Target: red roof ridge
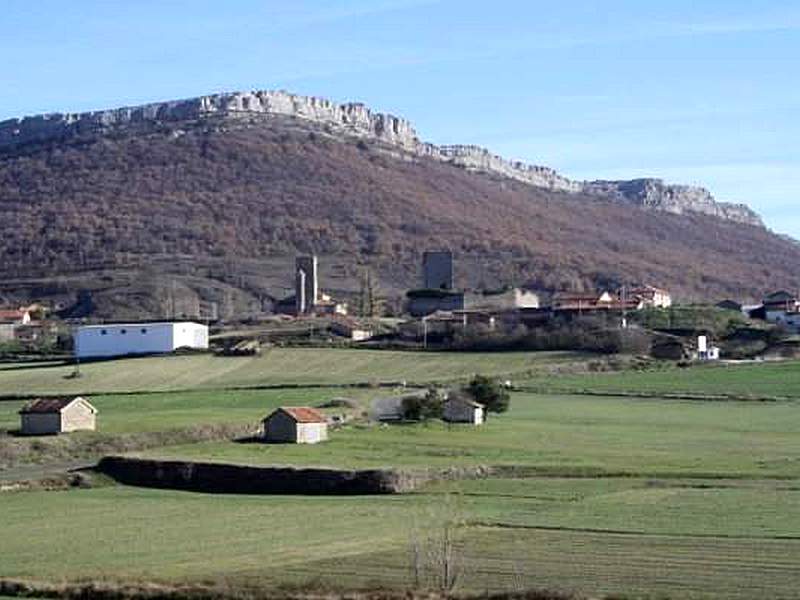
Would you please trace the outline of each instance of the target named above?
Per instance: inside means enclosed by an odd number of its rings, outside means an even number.
[[[62,397],[42,398],[36,399],[28,403],[20,410],[20,414],[29,414],[34,413],[38,414],[57,413],[76,401],[82,401],[86,402],[85,398],[78,396],[73,397]],[[95,409],[87,402],[93,410]]]
[[[282,406],[277,409],[266,418],[270,418],[276,412],[280,411],[287,414],[296,421],[300,423],[323,423],[327,422],[326,416],[314,408],[299,406]]]

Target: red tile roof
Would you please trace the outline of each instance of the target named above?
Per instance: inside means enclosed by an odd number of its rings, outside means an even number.
[[[22,321],[25,317],[27,311],[17,310],[12,310],[4,309],[0,311],[0,320],[5,320]]]
[[[278,410],[282,411],[289,415],[296,421],[300,423],[326,423],[326,417],[320,412],[315,409],[308,407],[280,407]]]
[[[65,397],[63,398],[48,398],[35,400],[29,403],[20,410],[20,414],[29,414],[34,413],[38,414],[53,413],[57,413],[79,398],[73,397]]]

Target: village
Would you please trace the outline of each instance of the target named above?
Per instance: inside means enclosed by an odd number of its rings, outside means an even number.
[[[590,293],[554,292],[547,294],[519,287],[490,292],[468,292],[457,288],[454,276],[454,255],[448,250],[424,252],[421,288],[407,291],[406,318],[381,319],[375,310],[351,317],[347,303],[336,300],[320,288],[319,258],[313,255],[297,257],[295,265],[295,293],[276,305],[276,314],[291,333],[298,324],[302,333],[285,335],[284,330],[272,328],[266,336],[261,329],[238,323],[180,321],[107,323],[61,322],[40,304],[0,310],[0,342],[11,342],[30,347],[69,328],[67,362],[74,365],[73,377],[81,377],[81,364],[129,357],[211,352],[220,357],[257,356],[276,339],[280,345],[307,345],[305,323],[317,328],[317,344],[327,344],[339,337],[349,347],[471,350],[470,346],[447,346],[457,336],[465,336],[479,347],[485,348],[487,340],[511,336],[513,331],[541,329],[545,337],[553,332],[553,323],[586,332],[611,331],[628,332],[646,330],[648,321],[636,316],[651,313],[667,315],[667,323],[653,328],[643,352],[659,359],[705,362],[727,358],[713,337],[720,334],[695,320],[693,326],[673,326],[674,303],[669,291],[648,284]],[[448,423],[482,424],[486,421],[487,397],[495,409],[499,397],[506,398],[512,382],[483,381],[483,394],[474,394],[477,378],[470,389],[430,389],[378,402],[377,421],[389,421],[437,417]],[[20,409],[20,432],[24,435],[43,435],[95,430],[97,409],[85,397],[36,398]],[[794,348],[792,335],[800,330],[800,300],[790,292],[780,291],[766,295],[761,305],[747,306],[727,299],[708,309],[724,315],[739,315],[742,328],[752,332],[759,322],[764,331],[774,329],[783,332],[782,357],[788,357],[786,348]],[[258,438],[266,442],[318,443],[328,439],[327,424],[339,425],[349,417],[345,414],[328,417],[311,406],[282,406],[263,418]],[[559,350],[585,350],[569,337]]]

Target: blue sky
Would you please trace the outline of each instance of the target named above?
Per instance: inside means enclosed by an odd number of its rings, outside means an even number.
[[[563,0],[559,2],[528,0],[260,0],[209,1],[157,0],[5,0],[0,8],[0,119],[43,112],[90,110],[225,91],[278,88],[345,101],[363,101],[373,108],[410,118],[423,139],[439,143],[476,143],[506,156],[553,167],[576,179],[659,176],[674,182],[703,184],[722,200],[748,203],[764,215],[773,230],[800,236],[800,1],[740,0]]]

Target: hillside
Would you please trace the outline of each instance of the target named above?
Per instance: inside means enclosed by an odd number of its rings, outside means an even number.
[[[84,128],[0,146],[0,302],[30,297],[50,298],[83,314],[111,317],[160,316],[194,311],[204,300],[220,303],[222,315],[258,311],[287,292],[294,253],[313,251],[321,255],[323,286],[336,291],[355,291],[359,263],[371,264],[389,296],[417,283],[422,250],[446,245],[457,252],[459,284],[470,287],[526,282],[544,289],[577,289],[645,280],[671,287],[681,299],[755,298],[770,288],[800,288],[800,246],[748,221],[692,211],[654,210],[608,195],[532,185],[492,169],[476,169],[411,151],[396,140],[352,135],[320,122],[283,115],[218,115],[199,118],[145,119],[99,128]],[[593,182],[597,189],[614,182]],[[648,179],[647,194],[656,193]]]

